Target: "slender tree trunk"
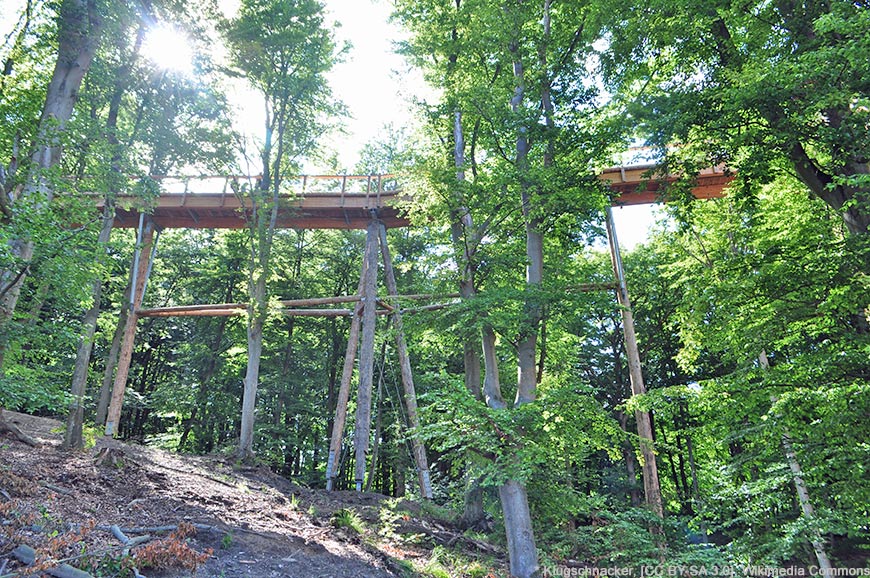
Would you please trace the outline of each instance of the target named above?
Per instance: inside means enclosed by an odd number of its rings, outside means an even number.
[[[218,361],[227,323],[227,317],[220,317],[217,332],[210,348],[210,354],[206,363],[206,367],[201,376],[196,398],[196,403],[191,411],[190,417],[185,421],[182,433],[179,439],[178,446],[179,451],[185,448],[188,439],[193,427],[198,421],[199,409],[206,404],[209,387],[218,367]],[[228,283],[225,301],[231,302],[233,291],[233,283]]]
[[[626,472],[629,488],[630,504],[635,507],[640,506],[642,502],[637,483],[637,463],[634,449],[628,441],[624,441],[621,448],[626,467]],[[628,415],[620,411],[617,416],[621,428],[624,432],[628,433]]]
[[[817,559],[821,576],[833,576],[833,568],[824,546],[824,542],[820,532],[815,525],[815,513],[810,498],[808,489],[803,477],[803,472],[794,450],[789,432],[787,428],[783,432],[781,440],[786,460],[792,474],[796,492],[802,515],[810,528],[810,542]],[[762,351],[758,358],[760,367],[765,370],[769,370],[770,366],[766,352]],[[771,400],[774,405],[777,401],[776,396],[771,396]]]
[[[280,124],[277,137],[278,149],[273,170],[269,173],[272,153],[270,119],[266,118],[267,138],[262,155],[264,173],[258,188],[252,192],[252,214],[249,226],[251,234],[250,281],[250,302],[248,310],[248,325],[247,329],[248,357],[243,393],[239,443],[237,457],[246,463],[254,458],[253,441],[256,401],[263,344],[263,331],[268,315],[267,281],[271,271],[271,254],[279,207],[280,171],[283,147],[283,131]]]
[[[105,195],[102,226],[98,240],[98,259],[102,260],[105,255],[114,219],[114,198],[118,191],[123,189],[126,183],[122,163],[123,153],[119,146],[117,122],[123,98],[128,88],[133,65],[138,58],[145,34],[145,25],[141,22],[131,52],[125,59],[116,74],[106,122],[107,140],[112,150],[111,165],[112,170],[108,189]],[[83,410],[82,406],[87,380],[87,370],[93,346],[93,341],[101,305],[102,278],[94,280],[92,291],[93,304],[83,320],[83,330],[77,353],[71,388],[72,398],[64,444],[67,449],[79,449],[83,448],[82,431]],[[123,55],[126,48],[123,33],[119,38],[119,49]]]
[[[496,335],[491,325],[486,324],[481,328],[482,346],[484,357],[484,385],[483,390],[484,398],[488,406],[497,409],[505,409],[507,405],[502,396],[500,384],[498,361],[496,350]]]
[[[661,452],[664,456],[663,460],[667,465],[670,472],[670,477],[674,487],[680,506],[681,514],[685,506],[685,495],[677,471],[674,453],[671,449],[668,440],[665,428],[660,421],[658,430],[661,441]]]
[[[260,274],[253,284],[252,303],[248,311],[249,319],[247,329],[248,361],[245,375],[241,414],[240,438],[238,452],[239,459],[246,462],[253,458],[253,433],[255,417],[255,409],[259,378],[259,369],[263,344],[263,330],[267,313],[266,288],[266,279],[264,274]]]
[[[693,444],[691,436],[687,436],[686,441],[689,464],[692,483],[692,509],[697,515],[700,511],[699,522],[699,528],[701,532],[701,539],[704,544],[709,543],[708,532],[706,524],[703,518],[704,513],[702,508],[699,509],[700,501],[700,495]]]
[[[120,350],[129,312],[130,293],[132,289],[132,275],[128,281],[127,287],[124,294],[116,327],[105,363],[105,367],[101,387],[99,393],[95,422],[99,426],[103,426],[106,422],[111,393]]]
[[[36,327],[39,323],[42,311],[51,286],[51,283],[47,280],[43,280],[38,285],[33,296],[30,310],[28,314],[28,318],[27,322],[30,327]]]
[[[88,370],[94,338],[101,306],[101,294],[103,282],[101,276],[93,281],[92,292],[92,304],[84,317],[82,332],[77,350],[76,360],[73,373],[71,391],[72,396],[63,444],[64,449],[82,449],[84,446],[82,429],[83,425],[83,403],[88,374]],[[114,218],[114,204],[108,201],[104,207],[102,227],[98,237],[98,244],[97,251],[104,254],[110,235]]]

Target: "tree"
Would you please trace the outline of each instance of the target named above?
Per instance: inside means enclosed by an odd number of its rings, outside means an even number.
[[[180,11],[177,7],[160,2],[142,4],[116,3],[105,16],[104,25],[112,39],[97,54],[81,98],[80,107],[90,109],[76,125],[89,138],[75,149],[75,162],[67,163],[76,173],[87,173],[85,180],[93,193],[102,192],[103,200],[102,222],[95,249],[97,266],[91,288],[91,303],[84,316],[72,379],[72,395],[64,444],[68,447],[81,448],[82,441],[83,404],[94,337],[101,308],[101,297],[105,274],[100,267],[105,261],[107,246],[113,223],[116,195],[126,192],[147,195],[150,179],[144,179],[134,187],[129,175],[140,173],[165,174],[173,168],[199,164],[214,170],[222,169],[228,159],[225,135],[231,135],[225,103],[208,78],[201,74],[197,80],[172,73],[143,58],[142,48],[147,36],[157,25],[157,16],[187,21],[195,28],[197,15]],[[99,397],[108,401],[108,388],[114,363],[114,359],[108,366],[105,395]],[[185,137],[208,142],[191,146]],[[163,94],[163,98],[152,98],[153,93]]]
[[[326,122],[327,113],[336,111],[324,76],[336,59],[335,47],[331,34],[323,25],[323,6],[314,0],[279,1],[275,0],[250,0],[242,3],[238,17],[223,26],[234,64],[263,96],[265,107],[265,132],[260,153],[262,177],[252,186],[238,192],[246,195],[250,202],[248,218],[250,234],[250,304],[248,314],[248,365],[245,377],[239,454],[240,458],[247,460],[253,457],[253,425],[264,327],[268,314],[267,281],[271,274],[271,254],[283,180],[302,155],[311,152]]]
[[[838,1],[805,3],[792,1],[762,2],[663,0],[636,2],[619,0],[601,5],[600,18],[608,49],[601,53],[605,80],[614,91],[626,122],[651,143],[661,147],[684,146],[671,152],[675,162],[689,171],[724,162],[737,173],[745,188],[771,181],[779,170],[786,168],[817,196],[841,215],[851,233],[866,234],[870,223],[870,145],[867,128],[870,121],[870,70],[868,66],[870,13],[865,2]]]
[[[732,549],[738,559],[764,560],[772,564],[797,556],[824,555],[824,548],[836,559],[839,544],[867,540],[860,529],[864,512],[852,504],[867,494],[866,483],[853,482],[850,470],[836,465],[840,459],[861,459],[847,440],[863,431],[857,416],[866,411],[862,392],[868,388],[866,361],[867,335],[855,329],[854,304],[870,302],[862,271],[866,249],[858,235],[847,235],[839,215],[812,195],[799,182],[785,178],[763,189],[757,200],[730,198],[695,206],[690,219],[657,238],[652,248],[667,282],[680,296],[677,308],[669,315],[677,323],[682,348],[676,356],[681,370],[699,381],[698,385],[651,389],[647,402],[657,409],[659,431],[669,434],[674,444],[689,435],[703,449],[690,456],[698,473],[697,503],[704,522],[733,538]],[[681,423],[667,416],[692,415],[696,423]],[[854,491],[840,494],[836,489],[849,486]],[[718,466],[725,475],[709,477]]]
[[[600,150],[581,139],[588,124],[588,92],[578,78],[589,38],[584,34],[585,7],[576,3],[478,2],[432,2],[398,3],[398,13],[413,34],[405,50],[433,83],[445,90],[443,100],[429,108],[434,153],[424,168],[431,191],[425,210],[449,222],[459,286],[470,308],[480,313],[477,319],[484,361],[483,395],[488,405],[522,421],[523,406],[535,400],[547,354],[543,338],[547,304],[545,247],[547,234],[575,232],[592,207],[600,206],[603,198],[584,176],[589,174],[591,160]],[[538,570],[526,482],[535,477],[532,465],[512,470],[499,484],[512,574],[530,576]],[[498,337],[493,318],[493,301],[510,298],[510,321],[500,323],[503,336],[512,344],[518,370],[514,404],[508,404],[503,397],[496,346]],[[465,343],[466,384],[474,392],[480,373],[475,346]],[[491,301],[480,303],[483,286],[492,291]],[[514,232],[523,231],[524,243]]]
[[[58,9],[57,18],[57,60],[48,87],[38,129],[31,147],[29,163],[26,167],[27,174],[22,187],[14,192],[10,200],[4,190],[2,207],[6,219],[15,218],[16,207],[19,214],[24,214],[22,206],[43,212],[53,198],[56,187],[53,171],[60,161],[62,152],[62,134],[72,114],[82,80],[87,73],[100,41],[101,21],[97,0],[63,0]],[[35,239],[24,237],[10,240],[11,265],[0,270],[0,329],[5,329],[14,314],[22,285],[27,276],[29,265],[34,253]],[[3,343],[0,343],[0,370],[2,366]]]

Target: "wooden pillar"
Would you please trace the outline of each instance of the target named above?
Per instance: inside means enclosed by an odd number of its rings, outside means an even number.
[[[626,284],[624,272],[613,220],[612,208],[608,206],[606,210],[606,225],[613,269],[617,284],[617,299],[621,308],[623,324],[623,333],[632,391],[633,396],[646,394],[643,378],[632,311]],[[642,469],[646,503],[659,518],[663,517],[663,506],[653,444],[653,433],[649,412],[636,411],[635,415],[643,460]]]
[[[405,404],[407,412],[408,426],[412,434],[411,443],[419,480],[421,496],[426,499],[432,499],[433,495],[429,469],[425,448],[418,436],[420,426],[417,403],[412,371],[403,329],[403,322],[400,308],[396,306],[392,314],[393,322],[395,326],[397,351],[399,357]],[[387,240],[386,227],[380,222],[379,232],[386,284],[389,295],[393,297],[398,296],[398,290]]]
[[[145,215],[140,215],[140,225],[138,231],[133,270],[132,293],[130,297],[130,310],[125,322],[121,348],[119,356],[105,428],[105,436],[115,436],[117,432],[129,369],[133,352],[138,315],[138,311],[141,306],[154,252],[156,245],[154,237],[154,224],[151,218]]]
[[[355,485],[357,491],[362,491],[366,470],[366,454],[369,448],[371,417],[372,387],[373,383],[377,288],[377,253],[379,221],[373,216],[367,228],[367,237],[365,259],[367,266],[364,289],[362,295],[363,312],[362,321],[362,336],[359,359],[359,385],[357,397],[357,407],[354,436],[355,464]]]
[[[327,460],[326,477],[326,490],[332,492],[339,468],[338,465],[344,432],[352,375],[359,341],[363,308],[363,302],[361,298],[354,306],[339,390],[336,402],[336,415],[333,425],[330,447]],[[357,295],[362,297],[364,291],[368,269],[368,264],[364,253]]]

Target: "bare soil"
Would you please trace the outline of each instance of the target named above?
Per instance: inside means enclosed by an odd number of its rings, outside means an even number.
[[[64,452],[60,447],[62,424],[56,420],[5,411],[3,417],[40,443],[34,449],[9,434],[0,436],[0,577],[29,575],[12,551],[23,543],[36,549],[38,560],[51,557],[43,566],[54,568],[64,560],[94,576],[131,576],[133,571],[109,573],[92,565],[103,556],[122,560],[124,545],[109,529],[117,525],[127,537],[153,536],[127,551],[127,564],[146,548],[158,551],[169,533],[164,527],[188,523],[198,528],[194,536],[179,538],[157,566],[137,568],[146,578],[205,577],[232,577],[377,578],[430,575],[424,570],[436,562],[451,576],[506,576],[503,554],[498,548],[479,538],[465,536],[447,521],[423,514],[418,503],[390,500],[377,494],[312,490],[294,484],[263,467],[241,471],[221,458],[180,455],[149,447],[125,444],[108,438],[99,439],[95,447],[83,452]],[[352,509],[362,521],[362,532],[336,525],[335,512]],[[457,553],[452,567],[432,558],[437,546]],[[178,567],[197,553],[209,554],[196,569]],[[470,563],[474,570],[462,570]]]

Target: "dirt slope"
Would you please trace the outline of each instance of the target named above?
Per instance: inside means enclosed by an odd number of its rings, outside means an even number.
[[[497,548],[479,540],[465,537],[445,522],[425,518],[416,504],[391,501],[379,495],[347,492],[328,493],[301,488],[263,468],[238,472],[219,458],[182,456],[151,448],[102,439],[89,451],[71,454],[59,450],[61,422],[4,411],[5,418],[41,443],[34,449],[8,435],[0,437],[0,577],[23,567],[12,553],[14,548],[24,543],[37,549],[37,558],[51,556],[50,567],[62,559],[95,575],[109,576],[109,566],[134,565],[146,578],[191,576],[272,578],[276,577],[383,578],[394,576],[437,575],[432,564],[452,576],[503,576],[503,562]],[[469,550],[451,560],[458,566],[448,567],[432,557],[437,547]],[[195,536],[168,536],[167,528],[186,523],[196,525]],[[124,537],[133,539],[146,533],[152,537],[123,555]],[[336,518],[352,510],[357,530],[337,526]],[[119,538],[109,530],[114,524],[125,533]],[[178,566],[200,562],[196,570]]]

